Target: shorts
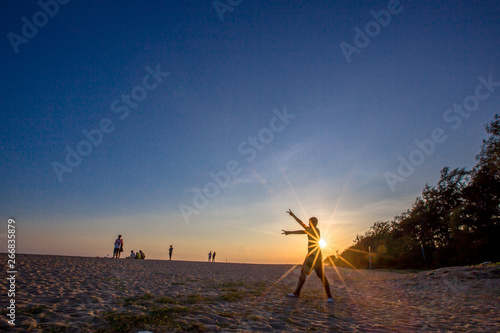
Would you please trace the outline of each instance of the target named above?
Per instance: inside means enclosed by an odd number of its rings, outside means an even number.
[[[114,248],[114,249],[113,253],[116,254],[120,252],[120,248]]]
[[[323,274],[323,260],[322,255],[320,252],[316,257],[316,253],[313,253],[305,258],[305,259],[302,266],[302,270],[305,274],[309,275],[311,274],[313,270],[315,270],[317,274]]]

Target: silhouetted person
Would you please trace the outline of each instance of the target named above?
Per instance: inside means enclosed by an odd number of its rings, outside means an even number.
[[[208,255],[208,260],[210,263],[212,255],[212,254],[211,250]]]
[[[302,226],[304,230],[288,231],[283,230],[283,235],[296,234],[307,234],[308,240],[308,253],[303,263],[297,287],[293,293],[286,295],[289,297],[300,297],[300,292],[306,280],[306,277],[311,274],[312,270],[316,272],[317,276],[321,279],[328,298],[328,303],[333,303],[334,301],[331,294],[328,281],[324,273],[323,260],[319,242],[320,240],[320,232],[317,227],[318,221],[314,216],[309,219],[309,226],[306,225],[291,212],[291,209],[286,212],[291,216]]]
[[[215,261],[216,252],[214,251],[212,255],[212,262],[216,262]]]
[[[115,258],[119,259],[120,257],[120,253],[123,252],[123,239],[120,238],[123,236],[119,235],[118,234],[118,238],[115,241],[114,245],[113,258]]]
[[[171,260],[172,259],[173,249],[172,245],[170,245],[169,252],[169,260]]]

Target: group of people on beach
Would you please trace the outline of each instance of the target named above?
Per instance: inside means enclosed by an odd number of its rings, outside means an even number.
[[[131,250],[131,253],[129,257],[126,258],[131,259],[145,259],[145,254],[141,251],[143,250],[138,250],[140,251],[136,253],[135,254],[133,250]]]
[[[115,240],[113,252],[113,259],[119,259],[123,251],[124,243],[123,238],[122,240],[122,235],[118,235],[117,239]],[[139,250],[136,254],[132,249],[131,252],[127,259],[145,259],[146,256],[142,250]]]
[[[122,235],[118,235],[117,239],[115,240],[113,252],[113,258],[119,259],[123,250],[124,243],[122,237]],[[132,249],[131,252],[127,259],[145,259],[146,256],[142,250],[139,250],[136,254]],[[169,260],[172,260],[173,251],[173,247],[174,246],[170,245],[169,252]],[[215,251],[213,255],[213,256],[215,260]]]
[[[323,263],[323,259],[320,244],[321,235],[317,226],[319,220],[315,217],[311,217],[309,220],[309,226],[305,224],[289,209],[286,213],[293,217],[302,228],[303,229],[292,231],[282,230],[282,234],[286,236],[292,234],[306,234],[308,238],[308,252],[302,265],[300,277],[295,291],[287,295],[287,297],[296,298],[300,297],[300,293],[307,277],[314,271],[321,280],[327,296],[327,303],[335,303],[331,294],[329,283],[325,275]],[[118,237],[115,241],[114,247],[113,258],[120,258],[120,253],[123,252],[123,242],[122,235],[118,235]],[[140,259],[144,259],[145,255],[141,250],[135,254],[132,250],[129,258]],[[208,262],[215,262],[216,252],[211,250],[208,254]],[[169,252],[169,260],[172,260],[173,249],[172,245],[170,245]]]

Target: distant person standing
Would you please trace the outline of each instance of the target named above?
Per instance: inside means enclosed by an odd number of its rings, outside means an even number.
[[[211,250],[208,255],[208,260],[210,263],[212,255],[212,254]]]
[[[169,260],[171,260],[172,259],[173,249],[172,245],[170,245],[169,252]]]
[[[122,235],[118,235],[118,237],[115,241],[114,246],[113,258],[115,258],[119,259],[120,257],[121,252],[123,252],[123,242]]]
[[[212,257],[212,262],[216,262],[215,261],[216,252],[214,250]]]

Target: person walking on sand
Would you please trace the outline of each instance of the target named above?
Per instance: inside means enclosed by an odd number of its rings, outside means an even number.
[[[122,235],[118,235],[118,237],[115,241],[114,245],[113,258],[115,258],[119,259],[120,257],[120,253],[123,252],[123,242]]]
[[[215,261],[216,252],[214,251],[212,255],[212,262],[216,262]]]
[[[212,255],[212,254],[211,250],[208,255],[208,260],[210,263]]]
[[[304,230],[290,231],[282,230],[284,235],[295,234],[307,234],[308,240],[308,253],[303,263],[298,283],[295,291],[287,295],[287,297],[293,297],[297,298],[300,297],[300,293],[308,275],[314,270],[319,278],[322,280],[323,286],[327,295],[327,303],[334,303],[330,290],[329,284],[324,272],[322,253],[319,242],[320,242],[320,231],[317,227],[318,221],[316,217],[311,217],[309,220],[309,226],[305,225],[300,219],[296,217],[290,209],[286,212],[291,216],[301,225]]]
[[[172,245],[170,245],[169,252],[169,260],[171,260],[172,259],[173,249]]]

